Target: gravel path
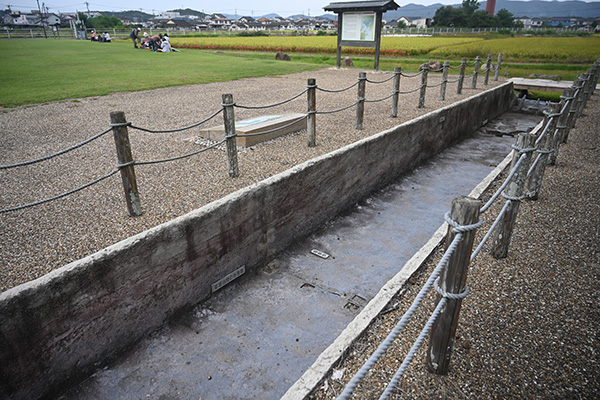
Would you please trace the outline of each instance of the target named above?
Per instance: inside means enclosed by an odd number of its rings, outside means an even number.
[[[600,150],[598,145],[600,97],[596,94],[588,102],[586,111],[570,134],[568,143],[561,147],[556,167],[547,167],[539,200],[522,202],[508,257],[497,261],[484,249],[469,269],[468,285],[470,289],[469,297],[463,302],[449,374],[445,377],[427,373],[424,363],[427,338],[391,398],[400,399],[600,399],[600,308],[600,207],[597,200],[600,193]],[[433,260],[392,304],[390,312],[381,316],[349,352],[346,358],[333,371],[338,377],[343,371],[343,378],[338,381],[330,376],[322,387],[314,393],[316,399],[332,399],[339,395],[349,380],[398,322],[441,256],[439,249]],[[372,368],[354,394],[354,399],[377,399],[400,365],[434,307],[434,297],[431,291],[424,305],[407,328],[376,366]],[[502,202],[497,202],[484,216],[485,226],[478,232],[477,245],[499,211]]]
[[[484,87],[480,78],[479,89],[469,90],[471,79],[466,78],[462,96],[456,95],[456,83],[449,83],[445,102],[439,101],[439,87],[429,89],[425,107],[418,110],[418,92],[400,96],[399,118],[390,118],[391,100],[366,104],[364,131],[355,130],[355,107],[339,113],[317,116],[317,146],[309,149],[305,132],[257,146],[239,153],[241,177],[233,179],[227,176],[226,154],[223,149],[209,150],[198,156],[171,163],[135,167],[144,215],[135,219],[128,216],[119,174],[64,199],[19,211],[0,214],[0,291],[39,277],[48,272],[140,232],[196,209],[229,193],[283,171],[295,165],[499,84],[490,79],[490,86]],[[222,94],[231,93],[236,104],[256,106],[273,104],[290,98],[306,89],[307,78],[315,78],[319,88],[336,90],[348,87],[357,81],[359,69],[324,70],[283,76],[245,79],[229,82],[186,86],[73,100],[5,110],[0,115],[0,165],[12,164],[45,156],[75,145],[109,128],[110,111],[122,111],[134,125],[155,130],[184,127],[203,120],[221,108]],[[83,147],[43,163],[0,171],[0,210],[52,197],[88,183],[115,170],[116,154],[111,132]],[[202,141],[197,141],[200,127],[178,133],[156,134],[129,129],[135,161],[148,161],[190,153],[203,147]],[[354,103],[357,97],[357,88],[338,94],[317,91],[317,111],[335,110]],[[306,112],[306,94],[288,104],[267,110],[235,109],[237,120],[268,114]],[[382,99],[392,93],[392,81],[380,84],[367,84],[366,100]],[[400,91],[408,91],[419,87],[421,78],[402,77]],[[371,81],[382,81],[392,76],[391,72],[371,72],[366,75]],[[221,125],[223,116],[219,115],[205,127]],[[430,84],[440,83],[440,74],[430,74]]]

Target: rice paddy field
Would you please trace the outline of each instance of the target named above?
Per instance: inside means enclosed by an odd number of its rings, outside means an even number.
[[[172,42],[179,47],[215,50],[268,51],[275,51],[309,53],[336,53],[337,37],[333,36],[291,36],[287,37],[273,36],[257,37],[173,37]],[[405,56],[426,54],[434,50],[450,46],[465,45],[482,41],[484,39],[477,37],[383,37],[381,44],[381,54],[392,56]],[[373,54],[373,48],[350,48],[345,51],[350,54]]]
[[[573,63],[593,63],[600,55],[600,36],[578,37],[512,37],[508,36],[489,39],[484,36],[444,37],[440,36],[424,37],[383,37],[381,44],[381,56],[438,56],[456,59],[503,53],[503,58],[507,61],[543,61]],[[306,53],[331,54],[336,52],[337,36],[291,36],[287,37],[267,36],[265,37],[173,37],[172,42],[179,47],[209,50],[233,50],[242,51]],[[343,52],[349,54],[373,54],[373,48],[344,48]]]

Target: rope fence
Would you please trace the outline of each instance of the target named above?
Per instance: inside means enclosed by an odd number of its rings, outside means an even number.
[[[550,156],[557,153],[559,146],[567,141],[569,130],[573,128],[577,117],[581,113],[593,91],[600,75],[600,59],[591,68],[574,82],[572,87],[565,90],[560,102],[551,105],[542,122],[529,133],[519,134],[511,155],[511,165],[507,176],[502,184],[486,203],[481,207],[482,201],[468,197],[458,197],[453,200],[451,211],[444,216],[448,226],[448,232],[446,236],[446,250],[410,306],[389,334],[347,384],[337,400],[350,399],[355,389],[401,333],[432,287],[437,291],[437,305],[397,371],[389,381],[379,399],[388,399],[397,389],[403,375],[429,333],[429,346],[426,354],[425,365],[429,372],[441,375],[448,373],[452,348],[451,341],[457,329],[461,303],[468,293],[466,284],[468,267],[491,239],[490,254],[496,258],[506,258],[520,202],[526,199],[536,200],[544,171],[541,167],[551,163]],[[501,196],[505,199],[500,211],[474,252],[473,248],[476,230],[484,224],[478,217],[489,209]],[[537,159],[538,168],[530,168],[533,153],[538,153]]]
[[[234,109],[263,110],[281,106],[307,95],[308,105],[307,109],[302,111],[305,117],[275,129],[243,135],[246,137],[272,134],[290,127],[303,119],[307,119],[308,147],[316,147],[316,116],[334,114],[356,107],[356,130],[362,130],[365,108],[365,103],[379,103],[391,99],[391,117],[398,117],[399,96],[420,91],[418,108],[424,108],[427,88],[440,87],[440,101],[445,99],[446,87],[448,83],[458,83],[457,94],[461,94],[467,62],[464,58],[460,67],[461,71],[457,80],[448,81],[448,71],[452,68],[447,60],[441,68],[430,70],[425,63],[417,74],[404,74],[400,67],[396,67],[392,75],[388,78],[379,81],[368,79],[365,73],[360,73],[358,80],[349,86],[338,90],[327,89],[319,87],[314,79],[309,79],[306,89],[286,100],[263,106],[243,105],[234,103],[232,95],[228,95],[228,101],[223,101],[220,108],[201,121],[181,128],[158,130],[138,126],[126,120],[124,114],[113,121],[112,112],[110,127],[89,139],[53,154],[33,160],[6,165],[0,165],[0,171],[40,163],[60,156],[89,144],[112,130],[115,138],[118,159],[117,168],[121,173],[125,190],[128,209],[131,216],[141,215],[141,208],[135,175],[134,167],[162,163],[172,162],[198,155],[208,150],[216,148],[225,142],[227,150],[228,173],[230,177],[239,177],[239,168],[237,164],[237,151],[235,125]],[[131,147],[129,141],[129,129],[155,134],[180,132],[199,127],[212,120],[222,112],[226,134],[224,140],[201,150],[174,157],[150,161],[134,161],[131,155]],[[354,88],[358,86],[357,100],[348,105],[332,110],[317,109],[315,91],[335,94],[345,92]],[[109,176],[105,176],[66,193],[44,200],[25,205],[0,209],[0,214],[18,210],[62,198],[100,182]],[[390,94],[376,99],[366,98],[367,84],[381,85],[393,81]],[[421,76],[421,83],[417,88],[409,90],[400,90],[400,78],[415,78]],[[428,72],[443,72],[441,83],[427,84]],[[473,78],[473,88],[475,88],[480,60],[477,56]],[[579,108],[571,112],[578,114]],[[498,58],[500,63],[501,53]],[[491,60],[490,54],[487,61]],[[113,171],[110,176],[117,172]]]

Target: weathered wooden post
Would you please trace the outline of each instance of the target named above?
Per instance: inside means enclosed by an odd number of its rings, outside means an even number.
[[[426,366],[429,371],[436,374],[447,374],[448,370],[462,302],[462,298],[465,294],[467,276],[475,235],[475,228],[462,233],[462,239],[450,257],[439,278],[439,287],[444,296],[438,295],[437,302],[447,301],[432,327],[426,361]],[[461,226],[473,225],[478,222],[482,201],[465,196],[456,198],[452,202],[452,206],[449,218]],[[449,226],[446,236],[446,250],[457,234],[453,226]]]
[[[528,170],[535,144],[536,136],[528,133],[524,133],[518,135],[516,147],[512,155],[511,170],[515,167],[520,158],[524,157],[523,161],[503,194],[508,203],[506,211],[495,230],[491,253],[496,259],[505,258],[507,255],[513,228],[523,195]]]
[[[592,78],[593,74],[592,73],[592,69],[588,68],[585,74],[584,90],[584,104],[586,103],[591,94],[591,90],[590,85]],[[584,105],[584,109],[585,108],[585,104]]]
[[[401,67],[395,67],[394,74],[393,85],[392,108],[391,117],[397,117],[398,113],[399,90],[400,85],[401,71]]]
[[[440,88],[440,100],[443,101],[445,100],[446,86],[447,86],[449,67],[449,61],[445,61],[443,68],[442,80]]]
[[[496,68],[495,70],[495,74],[494,81],[498,81],[499,79],[499,75],[501,67],[502,58],[503,54],[499,52],[498,56]]]
[[[472,83],[472,89],[476,89],[477,81],[478,76],[481,63],[481,59],[480,56],[477,56],[476,58],[473,76]]]
[[[462,94],[462,91],[465,74],[467,59],[463,58],[461,62],[460,72],[459,74],[458,81],[457,94]]]
[[[570,131],[574,127],[575,123],[578,104],[578,97],[581,91],[579,87],[580,83],[580,79],[576,79],[571,87],[573,91],[571,102],[571,104],[568,110],[567,125],[566,136],[565,134],[564,140],[565,144],[568,140],[568,136]]]
[[[550,103],[548,107],[548,111],[545,116],[543,126],[545,127],[542,133],[545,136],[539,142],[537,151],[538,156],[527,184],[526,197],[531,200],[537,200],[539,197],[539,192],[541,188],[542,182],[549,156],[552,151],[552,145],[554,141],[555,132],[558,120],[561,105],[558,103]]]
[[[577,97],[577,109],[575,117],[575,119],[578,119],[582,114],[585,107],[585,91],[586,85],[588,82],[589,77],[587,73],[585,73],[581,75],[580,80],[580,88],[579,93]]]
[[[311,78],[307,82],[307,92],[308,112],[307,117],[308,147],[316,147],[316,80]]]
[[[358,80],[358,93],[356,113],[356,130],[363,130],[364,108],[365,98],[366,84],[366,80],[367,80],[365,72],[360,72]]]
[[[427,86],[427,78],[429,70],[429,66],[426,64],[422,66],[422,76],[419,99],[418,108],[423,108],[425,103],[426,90]]]
[[[561,100],[560,104],[561,114],[558,120],[556,127],[556,134],[552,146],[553,151],[550,155],[548,162],[549,165],[555,165],[557,159],[560,146],[564,142],[566,133],[567,123],[569,113],[568,113],[572,97],[571,97],[573,90],[572,88],[568,88],[563,91],[563,95],[561,95]]]
[[[125,196],[128,211],[130,216],[138,216],[142,214],[141,204],[138,191],[136,177],[134,167],[134,161],[132,155],[127,126],[129,125],[126,120],[124,112],[120,111],[115,111],[110,113],[111,124],[117,153],[118,165],[121,175]]]
[[[239,177],[239,171],[237,155],[237,147],[236,136],[233,98],[232,94],[223,94],[222,97],[224,112],[224,122],[228,167],[228,175],[231,177]]]
[[[486,69],[484,77],[484,85],[487,86],[489,82],[489,76],[491,67],[492,55],[493,54],[489,54],[486,61]]]

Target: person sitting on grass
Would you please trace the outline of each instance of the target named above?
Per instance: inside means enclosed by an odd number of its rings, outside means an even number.
[[[169,43],[167,39],[163,38],[161,45],[161,51],[164,52],[171,52],[171,49]]]
[[[111,38],[108,32],[104,32],[104,42],[109,42],[109,43],[111,42]]]
[[[158,51],[159,47],[158,43],[149,36],[145,36],[144,43],[144,47],[153,51]]]
[[[95,32],[96,31],[92,31],[91,35],[91,39],[89,40],[94,41],[98,41],[98,38]]]

